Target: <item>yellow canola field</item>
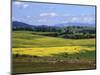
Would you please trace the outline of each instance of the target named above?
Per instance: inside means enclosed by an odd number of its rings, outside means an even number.
[[[21,54],[30,55],[43,56],[49,56],[53,54],[64,53],[62,52],[67,52],[68,54],[79,53],[79,52],[84,50],[85,51],[91,51],[96,49],[93,47],[77,46],[65,46],[63,47],[51,47],[37,48],[12,48],[13,55],[14,54]]]

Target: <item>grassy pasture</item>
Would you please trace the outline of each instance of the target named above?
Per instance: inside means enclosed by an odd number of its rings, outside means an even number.
[[[45,36],[41,35],[44,34],[52,34],[49,32],[41,32],[23,31],[14,31],[12,34],[13,40],[12,38],[13,47],[12,45],[13,61],[13,73],[23,73],[34,72],[32,73],[41,72],[59,71],[73,70],[90,69],[95,69],[96,65],[95,60],[96,55],[95,50],[95,39],[67,39],[55,37]]]
[[[14,31],[12,35],[14,36],[12,36],[13,38],[12,42],[13,44],[13,48],[30,48],[39,47],[37,48],[42,47],[56,47],[71,46],[83,46],[94,47],[95,45],[95,39],[76,39],[78,40],[74,39],[67,39],[54,37],[50,37],[46,36],[38,35],[38,32],[33,32],[29,31],[31,32],[27,31]],[[41,34],[43,33],[45,32],[41,32]],[[40,32],[39,33],[40,35]]]
[[[13,73],[19,73],[17,74],[22,73],[28,73],[33,72],[31,73],[44,72],[63,71],[78,70],[93,69],[95,69],[96,65],[95,62],[96,64],[95,59],[95,51],[87,51],[83,52],[72,54],[63,53],[55,54],[51,56],[46,56],[38,57],[31,55],[33,56],[27,55],[29,56],[22,55],[16,56],[18,57],[14,56],[13,63]]]

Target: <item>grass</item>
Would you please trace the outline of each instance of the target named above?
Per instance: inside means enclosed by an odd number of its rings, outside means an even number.
[[[55,57],[63,59],[68,59],[66,60],[70,59],[68,60],[74,59],[81,60],[79,59],[84,59],[85,61],[88,60],[95,60],[96,56],[96,54],[95,50],[90,51],[86,51],[85,50],[81,51],[79,53],[69,54],[66,52],[57,54],[53,54],[53,57]]]
[[[88,64],[90,63],[84,62],[86,63],[79,62],[81,63],[74,63],[76,62],[72,63],[66,63],[68,62],[64,63],[60,62],[53,64],[54,63],[49,63],[45,62],[45,63],[40,62],[42,63],[38,62],[18,62],[16,63],[12,63],[14,64],[13,68],[14,66],[13,72],[14,74],[27,73],[36,73],[47,72],[51,72],[56,71],[54,72],[61,71],[69,71],[78,70],[82,70],[86,69],[84,70],[89,69],[95,69],[95,65],[92,65],[95,63]]]
[[[17,31],[13,32],[12,36],[13,34],[12,38],[13,36],[12,44],[13,42],[13,48],[28,48],[39,47],[37,48],[42,47],[56,47],[71,46],[89,46],[87,47],[91,46],[93,46],[91,47],[95,46],[95,39],[77,39],[79,40],[73,39],[68,39],[53,37],[49,37],[40,35],[36,35],[36,32],[34,35],[33,32],[29,31],[31,32],[27,31]]]
[[[60,71],[73,70],[90,69],[94,69],[96,68],[96,64],[95,60],[96,56],[95,46],[95,39],[67,39],[55,37],[45,36],[42,35],[53,34],[55,33],[45,32],[41,32],[23,31],[14,31],[12,34],[13,40],[12,38],[13,47],[12,45],[13,61],[13,73],[23,73],[34,72],[32,73],[43,72]]]
[[[14,55],[13,64],[13,73],[19,73],[17,74],[22,73],[26,73],[33,72],[31,73],[44,72],[59,71],[67,71],[65,70],[69,71],[72,70],[76,70],[91,69],[95,69],[96,65],[95,58],[95,51],[84,51],[86,52],[82,52],[73,54],[62,53],[58,54],[54,54],[54,55],[50,57],[49,55],[49,57],[47,56],[42,57],[28,56],[20,55],[16,57]]]

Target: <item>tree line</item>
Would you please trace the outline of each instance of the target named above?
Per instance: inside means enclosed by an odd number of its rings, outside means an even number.
[[[22,24],[20,25],[13,24],[15,25],[12,26],[13,28],[12,27],[13,31],[24,31],[22,30],[27,31],[42,32],[49,32],[46,34],[42,34],[40,35],[48,36],[59,37],[64,38],[79,39],[91,38],[95,38],[96,36],[96,28],[95,27],[85,26],[67,26],[63,27],[51,26],[43,25],[35,26]],[[53,32],[55,33],[52,33]]]

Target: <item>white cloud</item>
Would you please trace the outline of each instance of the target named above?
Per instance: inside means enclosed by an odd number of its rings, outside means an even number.
[[[26,8],[30,5],[25,4],[24,3],[23,8]]]
[[[31,16],[27,16],[27,18],[31,18]]]
[[[56,16],[58,14],[54,13],[51,13],[51,16]]]
[[[91,16],[75,16],[71,18],[70,21],[73,22],[82,22],[89,23],[94,22],[94,20],[95,18]]]
[[[83,21],[86,22],[93,22],[94,20],[94,18],[92,17],[84,17]]]
[[[57,14],[53,12],[49,13],[41,13],[40,16],[57,16]]]
[[[20,5],[24,3],[21,2],[14,2],[15,5]]]
[[[81,19],[78,17],[72,17],[71,20],[73,21],[77,21]]]
[[[14,2],[14,4],[18,6],[23,6],[21,7],[26,8],[30,5],[20,2]]]

